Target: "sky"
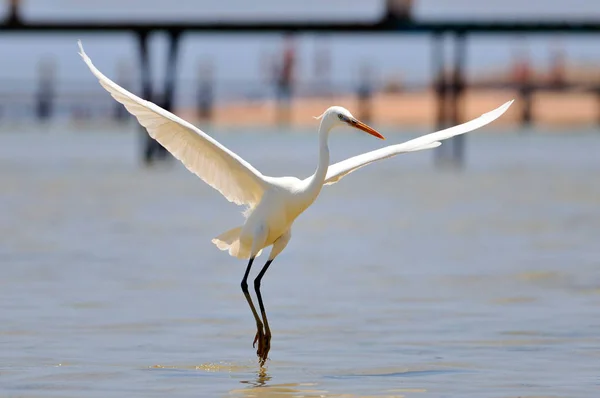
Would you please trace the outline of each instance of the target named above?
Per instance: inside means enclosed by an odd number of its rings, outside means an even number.
[[[384,1],[346,0],[305,0],[301,1],[253,0],[250,7],[247,0],[178,0],[173,8],[173,1],[155,0],[104,0],[100,2],[84,2],[80,0],[29,0],[24,2],[23,16],[32,20],[63,19],[85,19],[108,20],[136,18],[142,20],[205,19],[317,19],[366,20],[375,19],[383,10]],[[77,53],[76,39],[81,38],[87,52],[98,68],[111,78],[115,78],[119,61],[125,61],[136,76],[139,67],[134,38],[126,34],[54,35],[2,34],[0,38],[0,53],[4,54],[0,71],[0,79],[5,90],[29,89],[35,86],[39,59],[53,58],[62,89],[67,90],[96,85]],[[331,82],[345,86],[357,84],[358,70],[367,61],[380,79],[398,78],[412,82],[428,82],[432,72],[430,39],[425,36],[378,35],[344,37],[304,35],[297,38],[298,80],[307,81],[315,77],[314,54],[321,47],[329,48],[331,56]],[[243,91],[251,91],[264,75],[264,61],[281,50],[282,40],[278,35],[212,35],[190,34],[183,38],[178,74],[178,100],[190,101],[193,90],[186,90],[199,74],[199,65],[204,62],[212,62],[217,83]],[[473,18],[479,20],[510,19],[581,20],[600,19],[600,1],[588,0],[553,1],[549,0],[414,0],[413,14],[416,19],[425,20]],[[468,42],[467,69],[474,72],[507,66],[516,49],[528,49],[534,65],[547,66],[555,47],[563,48],[570,62],[582,64],[600,64],[599,38],[593,35],[579,36],[523,37],[514,35],[470,38]],[[166,53],[165,36],[157,35],[151,39],[153,77],[162,80]]]

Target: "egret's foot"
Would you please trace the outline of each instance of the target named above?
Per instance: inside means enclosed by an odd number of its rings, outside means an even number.
[[[261,368],[265,363],[268,357],[268,354],[270,350],[270,343],[271,337],[270,333],[266,333],[268,334],[264,334],[258,338],[258,343],[257,356],[259,357],[259,361]]]

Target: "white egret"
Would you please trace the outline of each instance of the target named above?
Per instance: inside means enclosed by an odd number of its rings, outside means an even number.
[[[219,249],[228,251],[229,255],[242,259],[249,259],[241,284],[242,289],[254,316],[257,328],[254,344],[258,341],[257,353],[262,367],[266,359],[270,348],[271,333],[260,291],[261,279],[275,258],[286,247],[291,237],[291,227],[295,219],[315,201],[323,186],[335,183],[348,174],[370,163],[403,153],[433,148],[441,145],[441,141],[479,128],[495,120],[507,110],[513,101],[507,102],[498,108],[466,123],[417,138],[401,144],[392,145],[344,160],[329,166],[328,135],[333,128],[346,125],[359,129],[381,139],[385,138],[375,130],[359,121],[345,107],[331,106],[319,117],[320,123],[318,135],[319,157],[316,170],[310,177],[303,179],[292,177],[270,177],[264,175],[236,154],[193,125],[153,103],[140,98],[121,87],[102,74],[94,65],[79,42],[80,54],[101,85],[136,118],[140,124],[146,128],[150,136],[163,146],[189,170],[218,191],[230,202],[247,206],[244,225],[231,229],[211,240]],[[273,246],[265,264],[254,281],[254,285],[261,313],[259,317],[248,292],[247,280],[253,261],[268,246]]]

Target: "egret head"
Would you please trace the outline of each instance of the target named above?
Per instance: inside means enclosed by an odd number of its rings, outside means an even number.
[[[346,108],[339,106],[332,106],[326,110],[323,114],[315,119],[322,119],[322,123],[326,124],[330,129],[344,125],[349,125],[349,126],[363,131],[380,139],[386,139],[381,134],[371,127],[355,118]]]

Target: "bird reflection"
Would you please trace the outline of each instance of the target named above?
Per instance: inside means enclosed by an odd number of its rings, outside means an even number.
[[[322,397],[327,395],[327,391],[310,388],[315,386],[315,383],[294,383],[268,384],[272,377],[268,374],[264,368],[261,368],[254,380],[246,380],[240,382],[249,386],[247,388],[231,390],[230,395],[261,398],[288,398],[300,395],[306,397]]]

